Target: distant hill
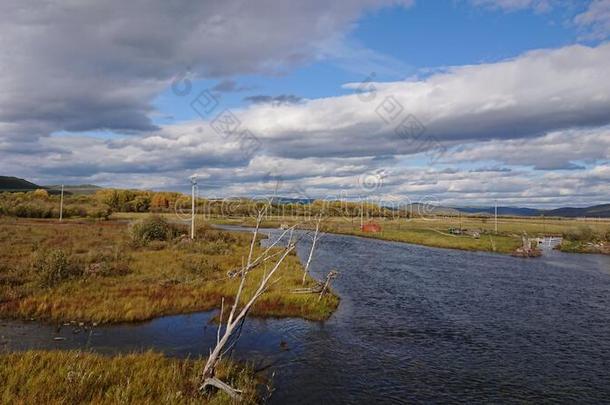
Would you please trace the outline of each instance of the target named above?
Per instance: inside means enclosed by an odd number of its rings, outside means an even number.
[[[102,189],[102,187],[96,185],[90,184],[83,184],[79,185],[64,185],[64,192],[71,194],[80,195],[86,195],[93,194],[98,191]],[[44,186],[44,188],[51,190],[57,191],[61,190],[61,185],[50,185],[48,186]]]
[[[517,207],[498,207],[498,215],[511,216],[534,216],[541,215],[542,211],[537,209]],[[475,214],[481,214],[494,215],[495,211],[495,207],[460,207],[455,209],[464,213]]]
[[[449,207],[418,203],[409,204],[408,209],[414,215],[450,215],[457,215],[460,213],[457,209]]]
[[[498,215],[511,216],[539,216],[543,215],[549,217],[553,216],[564,217],[595,217],[610,218],[610,204],[603,204],[594,206],[578,208],[572,207],[566,207],[549,210],[534,209],[530,208],[510,207],[498,207]],[[494,215],[494,207],[456,207],[456,210],[469,214]]]
[[[603,204],[589,207],[581,208],[568,207],[545,211],[544,214],[548,216],[580,217],[599,217],[610,218],[610,204]]]
[[[37,189],[46,189],[51,194],[59,194],[61,189],[61,185],[42,186],[31,182],[21,178],[6,176],[0,176],[0,192],[22,192],[33,191]],[[92,194],[101,189],[101,187],[90,184],[85,184],[81,185],[64,185],[64,194]]]
[[[23,179],[15,177],[4,176],[0,176],[0,191],[16,191],[14,192],[23,191],[32,191],[37,189],[44,188],[38,185]]]

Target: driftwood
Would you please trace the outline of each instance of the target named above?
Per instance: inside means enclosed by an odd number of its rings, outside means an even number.
[[[338,272],[334,271],[330,271],[326,277],[326,281],[322,290],[319,295],[318,300],[319,301],[320,301],[322,297],[328,290],[330,286],[332,280],[335,279],[338,274]]]
[[[241,395],[242,391],[234,388],[223,382],[217,378],[212,377],[205,380],[202,388],[207,388],[208,386],[212,386],[222,390],[226,392],[230,396],[234,399],[239,400]]]
[[[302,294],[308,294],[312,293],[319,294],[318,302],[322,297],[323,295],[327,293],[330,287],[332,281],[336,278],[339,273],[335,270],[331,270],[327,275],[324,282],[319,281],[313,287],[307,288],[301,288],[293,290],[293,293]]]

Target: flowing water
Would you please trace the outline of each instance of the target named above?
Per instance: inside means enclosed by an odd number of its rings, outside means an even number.
[[[439,249],[346,236],[323,235],[312,264],[312,273],[321,279],[331,268],[340,271],[333,288],[342,298],[338,311],[326,322],[309,322],[296,319],[271,320],[249,319],[235,353],[236,358],[250,361],[273,377],[275,389],[270,403],[311,403],[500,402],[595,403],[610,402],[610,257],[597,255],[578,255],[549,251],[541,258],[523,259],[500,255]],[[178,357],[205,355],[215,338],[216,327],[209,322],[213,312],[165,317],[141,324],[100,327],[90,331],[69,327],[57,328],[33,322],[0,322],[0,347],[10,350],[33,348],[90,348],[103,354],[153,348]],[[298,249],[299,257],[306,258],[310,242],[303,240]]]

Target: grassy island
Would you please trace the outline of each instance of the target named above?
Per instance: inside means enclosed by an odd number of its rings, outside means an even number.
[[[240,280],[228,277],[227,273],[240,267],[247,256],[251,238],[251,234],[221,231],[206,226],[198,227],[196,240],[192,241],[186,236],[186,230],[159,217],[147,215],[143,220],[130,224],[125,221],[66,221],[5,218],[0,220],[0,317],[62,322],[110,323],[148,320],[159,316],[207,310],[220,307],[222,297],[229,304],[237,289]],[[323,320],[329,317],[338,305],[338,298],[330,293],[319,302],[315,294],[293,294],[293,289],[301,287],[303,269],[295,254],[290,254],[275,275],[278,279],[256,303],[250,314],[262,317],[299,317],[311,320]],[[260,266],[248,277],[243,298],[247,299],[264,270],[264,266]],[[313,286],[316,281],[308,277],[306,285]]]

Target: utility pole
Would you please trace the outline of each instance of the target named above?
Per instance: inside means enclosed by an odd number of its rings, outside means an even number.
[[[190,179],[191,179],[192,189],[192,205],[191,226],[191,239],[194,239],[195,235],[195,190],[197,185],[196,176],[192,175]]]
[[[360,217],[360,227],[362,231],[363,225],[363,216],[364,204],[363,200],[361,200]]]
[[[60,210],[59,221],[61,222],[63,219],[63,202],[64,190],[64,186],[62,183],[61,187],[60,204]]]
[[[498,231],[498,224],[497,219],[498,211],[497,200],[495,200],[495,232],[497,235]]]

